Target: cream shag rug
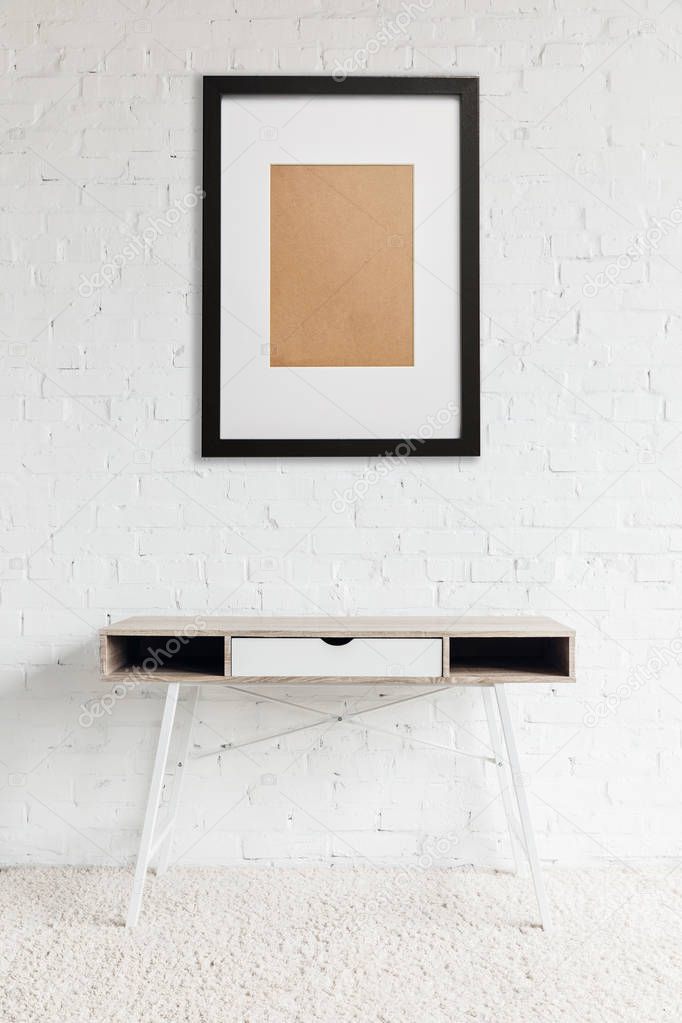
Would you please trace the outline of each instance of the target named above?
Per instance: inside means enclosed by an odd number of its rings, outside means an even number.
[[[529,878],[472,870],[339,868],[283,869],[174,869],[162,878],[150,878],[140,924],[133,933],[121,926],[132,874],[112,869],[11,868],[0,871],[0,1020],[4,1023],[364,1023],[650,1023],[679,1021],[682,1015],[682,870],[548,871],[547,882],[556,928],[550,936],[540,930]]]

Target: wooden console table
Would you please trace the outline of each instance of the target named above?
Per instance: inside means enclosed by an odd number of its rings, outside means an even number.
[[[419,684],[425,686],[424,695],[457,685],[481,687],[493,756],[481,758],[496,764],[516,866],[520,865],[517,841],[528,859],[543,927],[549,929],[550,918],[505,689],[506,683],[554,683],[574,681],[574,631],[548,618],[529,617],[447,618],[312,617],[284,618],[169,617],[133,617],[100,630],[102,678],[109,683],[164,683],[167,689],[127,919],[130,928],[138,921],[146,875],[153,858],[158,855],[158,873],[167,869],[200,685],[223,685],[236,689],[255,684]],[[191,686],[190,703],[165,824],[157,833],[161,794],[181,685]],[[377,707],[333,717],[340,721],[359,717]],[[509,767],[518,821],[507,781]]]

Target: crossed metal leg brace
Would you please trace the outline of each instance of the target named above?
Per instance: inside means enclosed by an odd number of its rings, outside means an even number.
[[[523,779],[504,685],[480,686],[487,720],[493,757],[471,754],[410,737],[411,742],[489,761],[496,765],[516,870],[521,870],[524,855],[529,865],[542,925],[547,932],[551,926],[549,909],[534,836]],[[186,764],[189,754],[192,730],[199,692],[199,685],[191,686],[181,733],[171,795],[165,823],[156,834],[164,780],[178,702],[180,683],[169,683],[167,689],[161,725],[126,923],[126,927],[134,927],[138,922],[146,876],[154,858],[158,853],[157,875],[168,869]],[[366,713],[444,691],[445,687],[391,701],[375,707],[342,715],[328,715],[320,717],[318,711],[284,700],[232,686],[227,687],[240,692],[302,709],[318,715],[318,721],[276,734],[283,735],[334,720],[352,725],[356,723],[354,719]],[[199,756],[210,755],[264,740],[266,735],[253,740],[237,744],[226,743]],[[362,727],[381,732],[385,730],[362,723]],[[511,790],[507,778],[507,765],[511,775]]]

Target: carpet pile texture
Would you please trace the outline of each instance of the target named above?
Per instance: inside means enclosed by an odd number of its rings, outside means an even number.
[[[150,877],[140,923],[133,933],[123,929],[123,916],[132,878],[131,872],[102,868],[8,868],[0,871],[0,1020],[4,1023],[317,1023],[649,1023],[678,1022],[682,1011],[682,869],[547,871],[547,886],[556,926],[549,936],[539,928],[530,879],[496,872],[448,869],[319,868],[301,869],[242,868],[222,869],[175,868],[162,878]]]

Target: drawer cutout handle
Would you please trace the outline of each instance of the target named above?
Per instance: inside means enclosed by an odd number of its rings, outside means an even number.
[[[321,637],[323,642],[329,645],[334,646],[343,646],[348,644],[352,641],[352,637]]]

